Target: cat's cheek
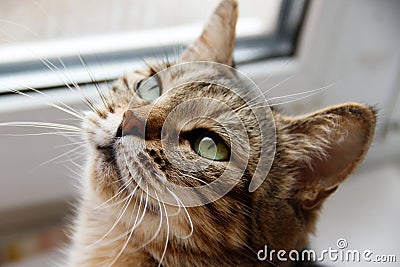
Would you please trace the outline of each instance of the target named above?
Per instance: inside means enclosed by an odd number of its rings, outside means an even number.
[[[86,115],[86,116],[82,126],[86,133],[86,140],[90,146],[96,147],[105,147],[110,146],[114,143],[117,130],[122,120],[122,115],[116,113],[114,114],[109,113],[106,118],[103,119],[98,117],[95,113],[90,113]]]
[[[100,152],[91,152],[90,155],[90,163],[87,167],[87,179],[84,180],[85,188],[91,189],[88,191],[91,192],[97,197],[98,197],[104,201],[112,197],[117,191],[120,186],[119,181],[120,177],[118,172],[109,156],[104,154]]]

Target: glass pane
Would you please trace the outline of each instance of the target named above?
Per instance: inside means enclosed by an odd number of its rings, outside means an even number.
[[[46,57],[50,54],[60,56],[88,52],[92,53],[157,46],[169,44],[187,43],[195,38],[199,34],[207,19],[219,1],[213,0],[167,0],[84,0],[0,0],[0,63],[24,60],[32,58]],[[281,4],[281,0],[240,0],[239,7],[238,37],[246,37],[273,34],[276,29]]]

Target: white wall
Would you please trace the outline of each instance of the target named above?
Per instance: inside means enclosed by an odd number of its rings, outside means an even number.
[[[334,83],[335,85],[322,93],[298,102],[285,108],[292,113],[309,111],[329,105],[349,101],[356,101],[378,106],[381,116],[385,117],[389,115],[389,104],[395,92],[400,90],[399,76],[400,75],[400,1],[392,0],[350,0],[319,1],[312,1],[301,40],[298,56],[287,64],[281,62],[279,67],[284,75],[278,75],[264,86],[265,89],[286,77],[295,75],[289,80],[270,92],[273,96],[277,96],[316,89]],[[265,75],[258,70],[255,75],[256,81],[262,81]]]

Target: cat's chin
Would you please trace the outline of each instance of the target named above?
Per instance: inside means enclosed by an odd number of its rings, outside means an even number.
[[[163,182],[164,176],[152,166],[151,159],[145,150],[145,145],[143,141],[136,137],[128,136],[120,138],[116,138],[112,145],[104,146],[98,146],[96,150],[98,159],[96,160],[97,164],[96,168],[99,177],[107,177],[109,182],[104,184],[106,188],[100,191],[111,191],[114,196],[114,202],[123,202],[124,199],[131,199],[132,202],[141,203],[146,203],[148,210],[153,213],[159,213],[160,207],[157,197],[162,195],[166,190]]]
[[[134,205],[130,208],[134,210],[134,206],[140,206],[142,211],[144,210],[149,214],[159,215],[161,207],[157,199],[146,193],[153,189],[146,183],[144,182],[145,178],[138,175],[134,178],[129,171],[129,167],[121,163],[114,146],[109,146],[105,147],[97,147],[97,162],[93,176],[94,186],[96,194],[101,200],[103,206],[105,202],[109,206],[118,209],[124,209],[124,205]]]

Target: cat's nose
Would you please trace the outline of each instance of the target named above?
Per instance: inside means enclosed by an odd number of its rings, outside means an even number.
[[[136,136],[143,138],[144,138],[145,125],[143,121],[135,115],[133,111],[129,110],[128,110],[124,113],[123,118],[123,120],[118,130],[117,135],[117,136],[121,136],[120,137],[129,135]]]

